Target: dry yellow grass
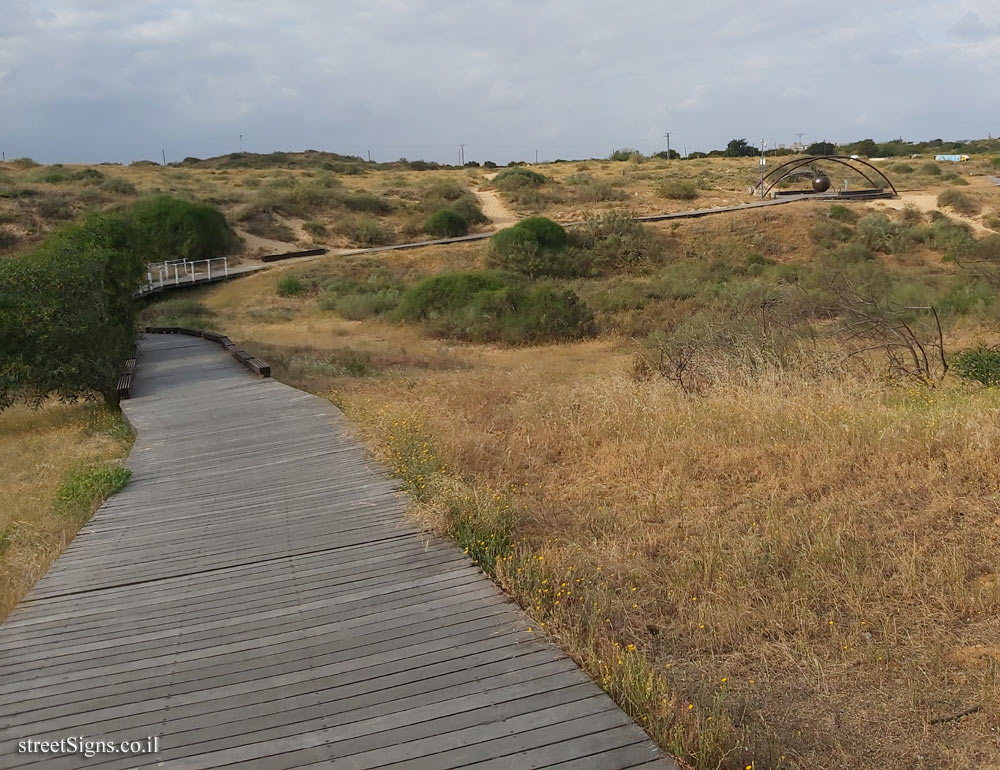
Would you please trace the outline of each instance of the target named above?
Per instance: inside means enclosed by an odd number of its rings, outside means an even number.
[[[4,502],[0,509],[0,620],[4,618],[74,536],[81,522],[54,510],[56,495],[65,474],[86,465],[121,458],[126,454],[129,443],[120,419],[94,406],[51,403],[36,411],[24,406],[17,406],[0,413],[0,489]]]
[[[496,578],[667,747],[697,767],[867,768],[996,766],[1000,756],[992,728],[999,714],[997,637],[1000,632],[997,554],[1000,550],[1000,399],[997,392],[952,381],[935,388],[906,386],[844,374],[805,379],[792,371],[753,379],[730,371],[696,397],[660,381],[634,382],[629,375],[635,342],[609,335],[583,343],[515,349],[428,339],[415,328],[374,321],[349,321],[317,308],[312,300],[275,297],[275,276],[260,275],[203,294],[216,325],[250,348],[281,357],[276,376],[332,398],[354,418],[379,455],[409,481],[424,521],[454,534],[457,520],[476,532],[471,547],[492,554]],[[482,264],[478,246],[385,257],[412,274]],[[752,237],[742,216],[723,223],[685,225],[675,237]],[[348,353],[366,355],[372,371],[352,377],[317,366]],[[949,331],[950,348],[988,332],[968,319]],[[785,242],[805,238],[804,225],[774,221]],[[259,308],[281,309],[280,322],[252,315]]]

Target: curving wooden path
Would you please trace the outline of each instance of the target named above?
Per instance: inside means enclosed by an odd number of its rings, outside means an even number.
[[[301,767],[489,770],[671,768],[640,729],[560,651],[527,630],[528,620],[452,543],[426,539],[404,518],[404,504],[393,484],[347,433],[343,418],[329,402],[271,380],[255,378],[219,347],[202,339],[167,334],[143,340],[132,398],[122,407],[139,434],[129,459],[134,475],[128,487],[104,505],[0,629],[0,768],[297,768]],[[17,741],[69,736],[122,740],[159,736],[159,752],[141,755],[17,754]]]

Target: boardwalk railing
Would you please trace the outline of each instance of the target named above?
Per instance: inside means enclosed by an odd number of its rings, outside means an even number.
[[[228,277],[229,273],[228,259],[223,257],[199,260],[178,259],[149,264],[147,268],[147,285],[151,286],[178,285],[183,282],[190,283],[213,280],[213,271],[215,279]]]

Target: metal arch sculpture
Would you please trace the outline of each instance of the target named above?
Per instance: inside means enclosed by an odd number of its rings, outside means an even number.
[[[762,199],[782,180],[799,169],[817,161],[830,161],[843,165],[860,174],[874,188],[878,186],[876,182],[861,169],[855,167],[852,163],[863,165],[882,177],[894,195],[898,196],[898,192],[886,174],[878,168],[865,160],[848,156],[828,155],[824,156],[812,156],[788,161],[780,165],[767,174],[752,188],[761,191]],[[788,169],[769,182],[768,180],[783,169]]]

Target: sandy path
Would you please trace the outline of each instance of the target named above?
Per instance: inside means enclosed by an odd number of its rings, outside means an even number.
[[[493,225],[498,229],[510,226],[517,222],[517,217],[503,203],[495,191],[489,190],[477,190],[473,192],[478,198],[484,213],[490,220]]]
[[[256,257],[265,254],[276,254],[290,251],[290,247],[296,244],[266,238],[254,235],[242,229],[236,229],[235,232],[244,240],[245,246],[245,255],[250,258]]]
[[[962,215],[949,209],[945,210],[940,209],[937,204],[937,195],[932,193],[914,193],[904,192],[899,194],[899,198],[891,200],[879,201],[874,204],[875,206],[901,210],[910,205],[925,213],[933,211],[940,211],[951,218],[968,224],[976,231],[986,233],[993,233],[994,231],[973,218]]]

